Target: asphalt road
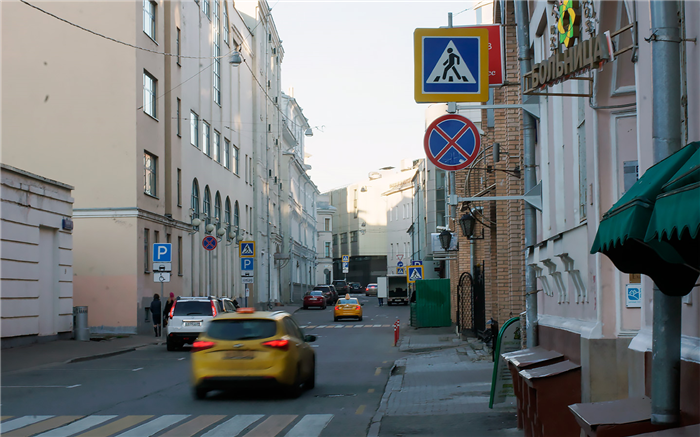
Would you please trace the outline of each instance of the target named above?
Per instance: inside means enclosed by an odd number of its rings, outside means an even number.
[[[406,306],[378,307],[376,298],[362,298],[364,317],[362,322],[351,320],[333,321],[332,307],[297,311],[294,316],[307,333],[319,336],[314,345],[317,355],[317,381],[315,389],[305,392],[299,399],[290,399],[279,393],[269,393],[253,390],[242,392],[213,392],[206,400],[198,401],[192,397],[189,379],[189,351],[167,352],[165,346],[148,346],[136,351],[108,358],[20,371],[3,375],[2,396],[3,436],[9,427],[8,420],[34,415],[71,416],[115,416],[102,424],[111,424],[121,419],[126,424],[138,421],[140,416],[152,416],[166,423],[170,418],[163,415],[184,415],[172,418],[173,424],[163,428],[154,435],[202,435],[224,422],[238,417],[253,422],[237,435],[256,435],[254,427],[258,426],[258,435],[286,435],[295,425],[307,420],[303,425],[326,421],[326,426],[318,430],[322,436],[365,436],[371,419],[378,406],[393,363],[401,355],[393,345],[393,322],[398,318],[407,323],[408,311]],[[173,430],[178,424],[174,421],[198,420],[209,425],[195,431]],[[110,434],[114,428],[105,427],[102,433],[95,424],[90,435],[117,435],[129,427]],[[52,417],[60,427],[61,420]],[[318,435],[316,431],[303,431]]]

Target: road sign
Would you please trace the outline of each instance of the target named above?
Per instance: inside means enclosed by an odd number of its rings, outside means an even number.
[[[448,114],[437,118],[427,128],[424,138],[424,149],[429,160],[439,168],[448,171],[454,171],[463,169],[470,165],[476,158],[480,150],[481,142],[480,135],[477,128],[469,119],[457,114]]]
[[[504,68],[503,55],[504,51],[502,33],[502,24],[481,24],[483,25],[469,26],[465,26],[468,28],[473,28],[486,29],[488,32],[488,70],[489,86],[494,87],[502,86],[504,82]]]
[[[241,278],[243,284],[250,284],[254,283],[254,278],[251,276],[248,277],[244,276]],[[246,297],[248,296],[248,292],[246,289]]]
[[[416,266],[420,265],[421,266],[423,265],[423,261],[421,260],[413,260],[411,265],[415,265]]]
[[[397,274],[405,274],[405,269],[402,267],[398,267],[397,270]]]
[[[169,263],[172,262],[172,243],[153,243],[153,257],[152,262],[165,262]]]
[[[210,251],[215,249],[217,245],[217,241],[216,238],[210,235],[208,235],[204,237],[202,241],[202,245],[205,249]]]
[[[154,262],[153,265],[153,269],[151,269],[155,272],[161,271],[170,272],[172,271],[172,263],[168,262],[163,262],[157,263],[159,262]]]
[[[407,282],[412,283],[423,279],[423,266],[410,266],[408,267],[407,276]]]
[[[404,255],[402,254],[397,254],[396,256],[399,261],[401,261],[402,260]]]
[[[397,267],[403,267],[404,265],[405,264],[401,261],[398,261],[397,263]]]
[[[254,269],[254,258],[246,257],[245,258],[241,258],[241,270],[243,271],[247,271],[252,272]]]
[[[348,263],[349,261],[349,255],[342,255],[342,262],[344,263]]]
[[[170,282],[170,272],[154,272],[153,278],[155,283],[159,283]]]
[[[240,243],[239,248],[239,256],[242,257],[255,257],[255,242],[253,241],[244,241]]]
[[[414,30],[414,47],[415,101],[419,103],[462,102],[485,102],[489,100],[488,51],[489,30],[482,28],[463,27],[459,28],[419,29]]]

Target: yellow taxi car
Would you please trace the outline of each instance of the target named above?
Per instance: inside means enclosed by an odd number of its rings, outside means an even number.
[[[315,384],[316,363],[314,350],[308,343],[317,340],[315,335],[305,335],[289,313],[280,311],[272,312],[257,311],[253,308],[240,308],[234,313],[224,313],[211,320],[205,332],[193,343],[191,361],[191,380],[194,398],[204,399],[211,390],[226,390],[255,386],[272,387],[284,387],[293,397],[298,397],[304,389],[312,389]]]
[[[357,298],[351,298],[349,294],[346,294],[344,298],[339,298],[334,308],[334,321],[337,321],[341,318],[356,318],[360,321],[362,321],[363,317],[362,307]]]

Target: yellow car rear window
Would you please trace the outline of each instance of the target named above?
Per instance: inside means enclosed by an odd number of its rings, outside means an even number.
[[[256,319],[237,320],[223,319],[215,320],[211,321],[206,335],[214,339],[225,340],[247,340],[268,338],[274,336],[277,330],[276,322],[272,320]]]
[[[353,304],[357,305],[358,303],[357,299],[339,299],[338,303],[341,304]]]

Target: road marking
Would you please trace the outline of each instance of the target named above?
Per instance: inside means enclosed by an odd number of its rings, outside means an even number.
[[[381,367],[377,367],[375,372],[375,376],[378,376],[381,372],[382,367],[381,369]]]
[[[334,416],[331,414],[312,414],[304,416],[284,437],[318,437]]]
[[[374,326],[370,325],[365,325],[364,328],[371,328]]]
[[[144,369],[141,367],[138,368],[134,369],[131,370],[134,372]]]
[[[383,364],[385,364],[389,361],[383,361]]]
[[[321,325],[317,326],[317,328],[325,328],[328,326],[324,325]]]
[[[120,434],[116,437],[134,437],[151,436],[189,417],[189,415],[164,415],[144,424]]]
[[[47,415],[45,416],[25,416],[0,424],[0,434],[4,434],[13,430],[27,426],[44,420],[49,419],[54,416]]]
[[[79,419],[84,416],[58,416],[45,420],[41,421],[25,427],[11,431],[6,433],[3,428],[2,436],[7,437],[12,436],[16,437],[25,436],[30,436],[44,432],[54,428],[62,426]],[[33,416],[37,418],[42,416]]]
[[[88,416],[64,426],[50,430],[35,437],[65,437],[73,435],[86,430],[118,416],[116,415],[95,415],[91,416]]]
[[[306,326],[306,328],[311,329],[316,328],[316,325],[309,325],[311,326]]]
[[[178,359],[179,361],[184,360],[185,360],[185,357],[180,358]]]
[[[133,415],[131,416],[127,416],[103,426],[89,431],[79,436],[80,437],[103,437],[111,435],[138,424],[153,417],[152,415]]]
[[[353,327],[358,328],[360,328],[364,326],[365,325],[356,325]]]
[[[195,434],[217,422],[227,417],[223,415],[202,415],[204,416],[199,416],[169,431],[160,437],[175,437],[190,436]]]
[[[254,428],[250,432],[246,434],[246,437],[268,437],[277,435],[280,431],[290,424],[297,416],[295,415],[276,415],[270,417]]]
[[[201,437],[218,437],[237,436],[244,430],[251,425],[261,419],[264,415],[237,415],[206,433]]]
[[[335,328],[342,328],[345,326],[343,325],[336,325]]]
[[[373,327],[382,327],[382,325],[373,325]]]
[[[346,325],[345,328],[353,328],[356,326],[350,325]]]
[[[8,419],[10,419],[14,416],[0,416],[0,420],[4,421]]]
[[[81,384],[75,384],[77,385],[67,386],[2,386],[1,388],[5,389],[8,388],[64,388],[69,389],[81,386]]]
[[[320,347],[318,346],[320,345],[311,345],[311,347],[316,348]]]
[[[355,415],[359,415],[363,413],[365,409],[365,405],[360,405],[356,411]]]
[[[375,389],[374,388],[370,388],[369,390],[368,388],[368,393],[374,393],[375,391]]]
[[[391,325],[383,325],[381,326],[386,328],[387,327],[391,327]]]

